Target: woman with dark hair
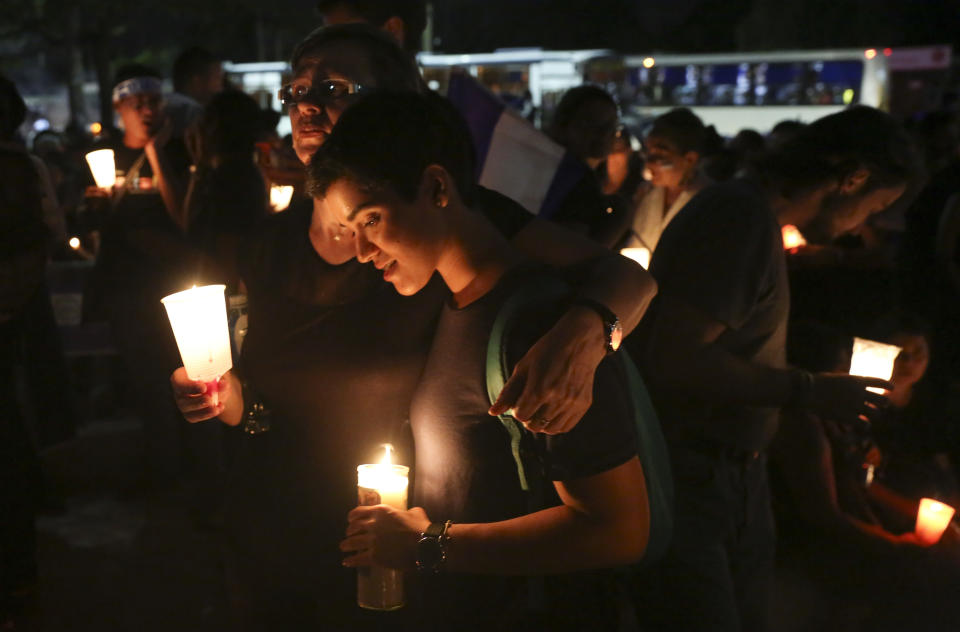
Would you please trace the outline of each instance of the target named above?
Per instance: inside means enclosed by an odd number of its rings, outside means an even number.
[[[651,186],[639,188],[634,200],[634,212],[631,226],[623,245],[627,247],[644,247],[653,253],[661,235],[669,223],[686,204],[708,181],[698,168],[703,155],[708,135],[707,129],[699,118],[689,109],[677,108],[658,117],[647,135],[644,146],[645,169]]]

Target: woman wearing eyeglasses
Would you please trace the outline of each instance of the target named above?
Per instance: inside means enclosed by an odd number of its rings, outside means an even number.
[[[623,246],[629,248],[646,248],[651,255],[656,247],[661,235],[669,223],[694,195],[708,183],[707,179],[698,169],[708,135],[707,130],[700,119],[687,108],[677,108],[657,117],[644,143],[645,176],[649,181],[649,186],[639,188],[635,198],[635,207],[632,224]]]

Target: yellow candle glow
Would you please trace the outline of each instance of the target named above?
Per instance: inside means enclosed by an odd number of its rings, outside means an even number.
[[[892,375],[895,361],[902,349],[897,346],[855,337],[849,374],[854,375],[880,378],[888,381]],[[871,387],[867,389],[876,393],[884,393],[883,389]]]
[[[286,209],[289,205],[293,195],[294,187],[285,185],[272,185],[270,191],[270,202],[274,212],[280,212]]]
[[[116,184],[116,171],[114,153],[113,149],[102,149],[87,153],[85,157],[93,176],[97,186],[102,189],[110,189]]]
[[[391,458],[392,446],[386,443],[384,459],[378,464],[366,464],[358,466],[358,482],[359,504],[365,505],[385,504],[399,510],[407,510],[408,481],[409,467],[392,464]],[[360,607],[376,610],[393,610],[404,606],[403,585],[403,576],[401,571],[374,566],[358,569],[358,587],[357,602]]]
[[[68,243],[71,249],[78,250],[81,245],[80,239],[74,236],[69,239]]]
[[[648,269],[651,257],[651,253],[649,249],[641,246],[642,247],[627,247],[620,250],[621,255],[633,260],[645,269]]]
[[[923,543],[930,545],[937,544],[953,517],[955,512],[954,508],[930,498],[924,498],[920,501],[915,530],[916,534]]]
[[[191,289],[164,297],[162,303],[166,309],[187,374],[191,379],[204,381],[214,393],[214,401],[217,402],[216,389],[219,380],[232,366],[232,362],[223,285],[210,285]]]
[[[781,227],[784,250],[790,251],[806,245],[807,241],[796,226],[788,224]]]

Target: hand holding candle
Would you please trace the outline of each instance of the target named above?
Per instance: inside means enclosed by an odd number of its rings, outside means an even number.
[[[380,464],[366,464],[358,466],[358,489],[360,505],[374,505],[383,504],[397,510],[403,511],[407,509],[408,478],[409,467],[391,464],[392,445],[386,444],[384,457]],[[379,610],[392,610],[404,606],[402,572],[376,566],[358,568],[358,605],[364,608]]]
[[[923,544],[930,546],[937,544],[953,518],[955,512],[954,508],[929,498],[924,498],[920,500],[915,531],[918,538]]]
[[[209,392],[216,392],[220,379],[232,366],[232,362],[223,285],[210,285],[188,290],[164,297],[162,301],[167,311],[187,374],[190,379],[205,382]],[[218,403],[214,396],[214,404]]]

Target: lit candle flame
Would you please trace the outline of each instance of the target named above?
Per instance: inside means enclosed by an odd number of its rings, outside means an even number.
[[[380,463],[382,465],[392,465],[392,459],[391,455],[394,448],[393,448],[392,444],[387,443],[383,445],[384,449],[384,456]]]
[[[807,245],[807,241],[796,226],[789,224],[782,226],[782,236],[785,250],[791,251],[803,246]]]
[[[80,239],[76,237],[71,237],[68,242],[70,247],[75,250],[79,249],[81,244]]]

